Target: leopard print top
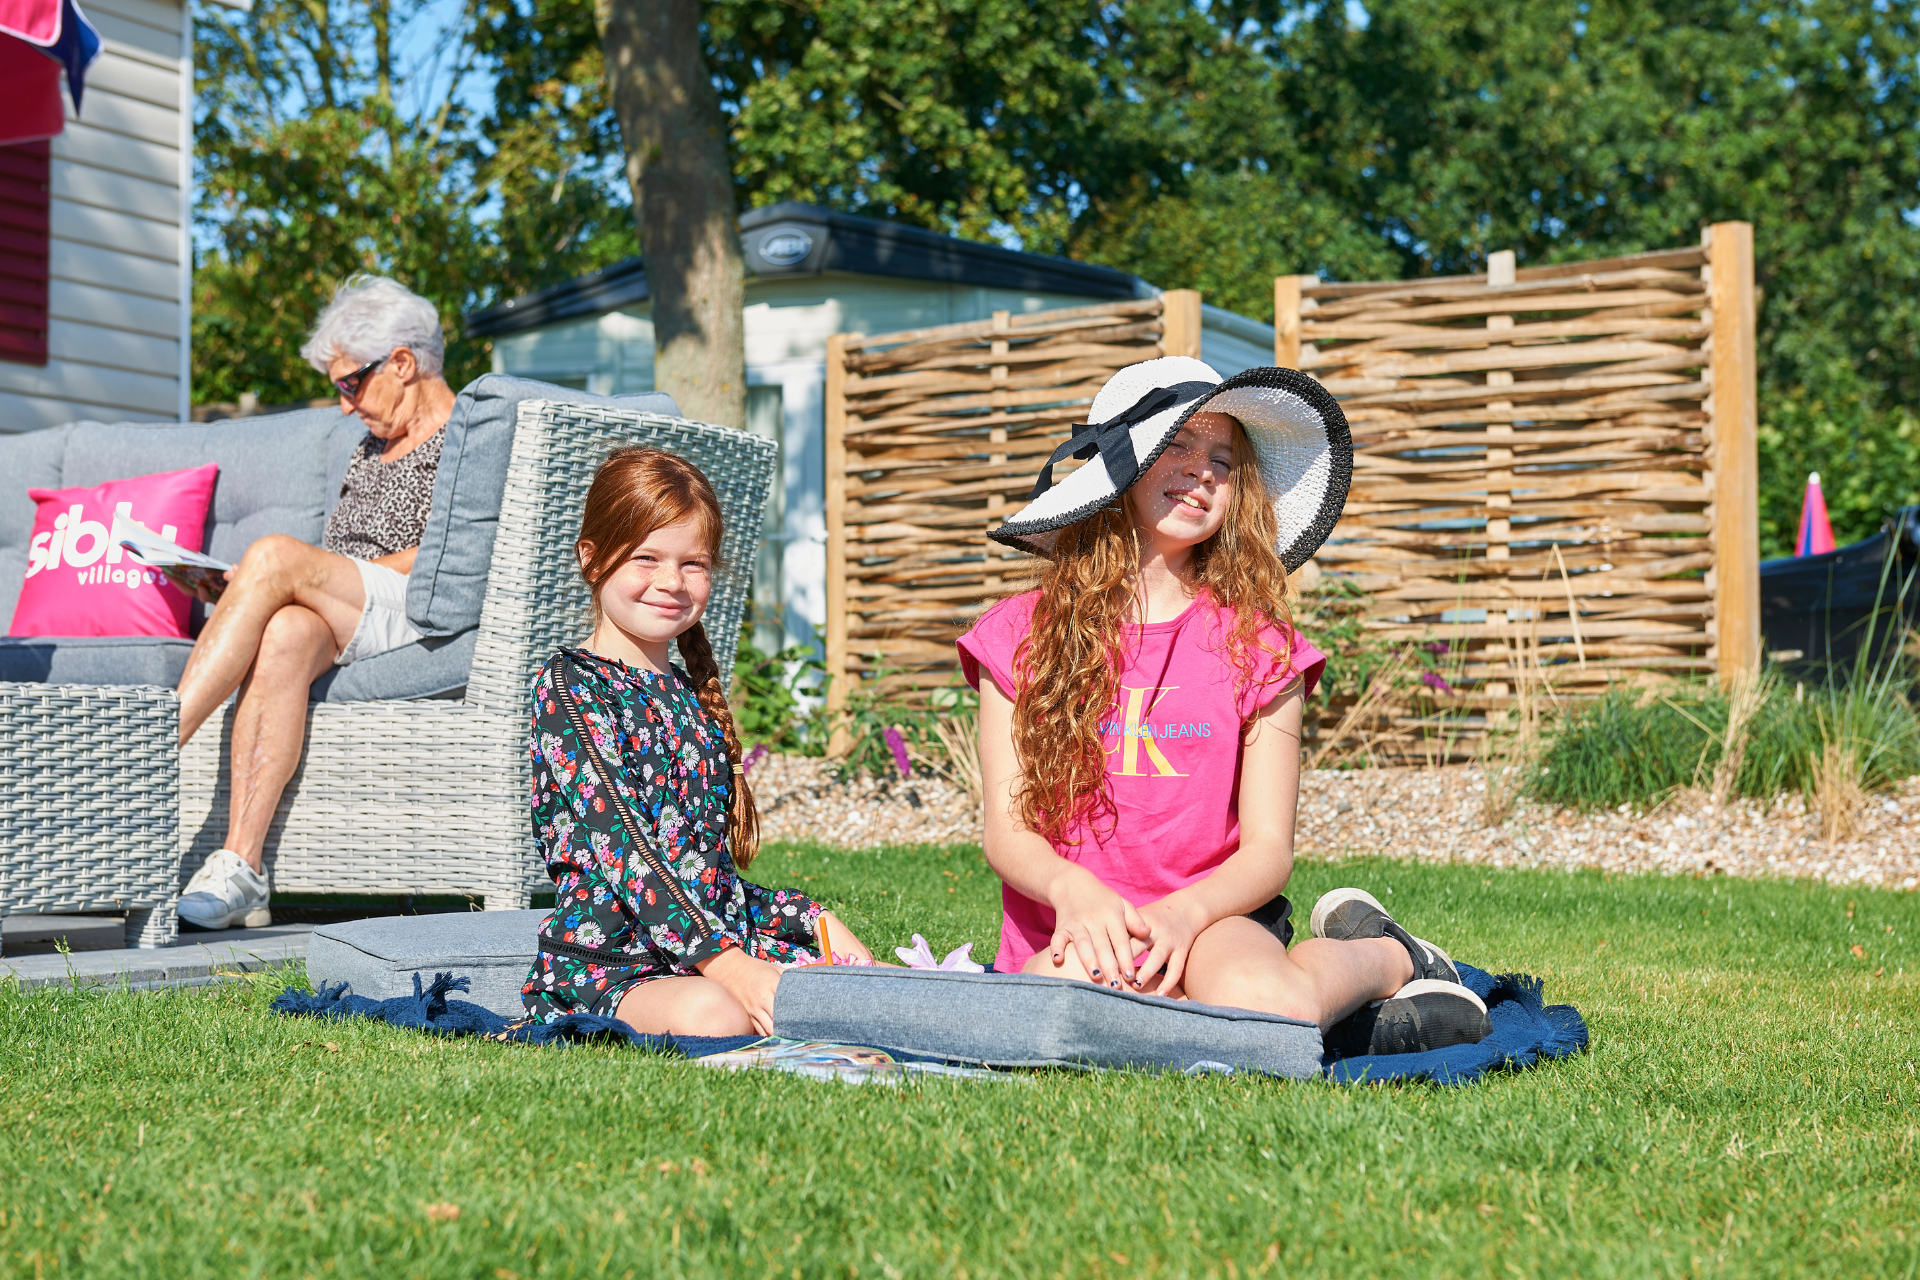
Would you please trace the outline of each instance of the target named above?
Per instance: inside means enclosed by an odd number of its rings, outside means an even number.
[[[372,560],[420,545],[430,508],[445,432],[443,428],[393,463],[379,460],[385,442],[369,433],[356,449],[347,469],[338,502],[326,521],[322,548],[361,560]]]

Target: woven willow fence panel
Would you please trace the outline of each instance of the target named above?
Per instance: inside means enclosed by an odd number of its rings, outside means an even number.
[[[1362,591],[1364,624],[1379,640],[1445,646],[1441,681],[1422,705],[1383,705],[1367,730],[1385,747],[1506,712],[1518,699],[1599,693],[1611,685],[1750,668],[1758,663],[1750,228],[1722,223],[1701,247],[1515,272],[1512,253],[1493,254],[1488,275],[1384,283],[1323,285],[1309,277],[1284,277],[1276,286],[1277,359],[1315,374],[1342,402],[1353,429],[1356,472],[1343,519],[1315,561]]]
[[[986,534],[1023,505],[1041,464],[1084,418],[1095,392],[1117,368],[1163,355],[1199,353],[1200,296],[1176,290],[1159,297],[1021,315],[999,312],[990,320],[871,336],[849,335],[832,338],[827,363],[828,665],[832,705],[840,704],[851,679],[881,678],[881,688],[908,695],[950,683],[955,667],[954,641],[986,605],[1006,591],[1008,573],[1026,556],[988,541]],[[1059,479],[1079,464],[1068,459],[1054,472]]]

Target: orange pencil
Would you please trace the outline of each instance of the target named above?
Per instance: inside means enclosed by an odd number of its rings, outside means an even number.
[[[829,931],[824,916],[817,921],[817,933],[824,964],[830,965],[834,963],[829,937]]]

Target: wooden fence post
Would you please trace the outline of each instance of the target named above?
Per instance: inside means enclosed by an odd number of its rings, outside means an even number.
[[[1484,426],[1488,442],[1485,454],[1487,501],[1485,558],[1489,561],[1510,560],[1512,490],[1514,482],[1511,421],[1496,420]],[[1486,647],[1488,657],[1498,656],[1503,667],[1514,667],[1514,646],[1508,632],[1512,619],[1504,614],[1496,600],[1488,602],[1487,619],[1494,637]],[[1513,287],[1517,278],[1517,262],[1514,250],[1489,252],[1487,263],[1488,288]],[[1508,333],[1516,326],[1512,314],[1487,315],[1485,327],[1492,334]],[[1512,387],[1516,379],[1510,370],[1490,369],[1484,374],[1487,387]],[[1512,696],[1512,687],[1504,680],[1492,679],[1485,686],[1487,697],[1504,701]],[[1489,705],[1485,716],[1489,727],[1506,725],[1509,717],[1504,705]],[[1488,411],[1504,420],[1514,406],[1512,401],[1490,400]],[[1489,356],[1511,351],[1504,343],[1489,342]],[[1530,623],[1540,615],[1530,610],[1526,616]]]
[[[825,662],[827,681],[826,703],[832,726],[827,753],[835,758],[845,753],[849,745],[845,728],[838,722],[837,713],[845,706],[849,629],[846,563],[847,539],[845,520],[847,456],[845,441],[846,411],[845,384],[846,335],[836,334],[828,337],[825,361],[824,497],[827,532],[825,578],[826,612]]]
[[[1703,237],[1709,253],[1708,282],[1712,317],[1710,414],[1712,431],[1714,578],[1717,675],[1725,682],[1759,670],[1761,658],[1759,597],[1756,332],[1752,225],[1743,221],[1710,225]]]
[[[1167,290],[1161,297],[1163,306],[1162,317],[1163,333],[1161,344],[1164,356],[1186,356],[1198,359],[1201,355],[1201,295],[1198,290]]]
[[[1303,287],[1318,283],[1318,277],[1309,275],[1294,275],[1275,277],[1275,364],[1279,367],[1298,369],[1301,357],[1301,322]]]

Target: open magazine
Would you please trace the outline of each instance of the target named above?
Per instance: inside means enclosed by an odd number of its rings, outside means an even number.
[[[734,1070],[769,1069],[821,1080],[837,1080],[847,1083],[878,1082],[896,1084],[911,1076],[942,1076],[1006,1081],[1012,1076],[981,1068],[927,1061],[898,1060],[882,1048],[769,1037],[741,1049],[709,1055],[695,1060],[702,1065]]]
[[[118,544],[146,565],[157,570],[187,594],[216,602],[228,585],[224,575],[233,565],[185,548],[154,532],[138,521],[116,519],[112,536]]]

